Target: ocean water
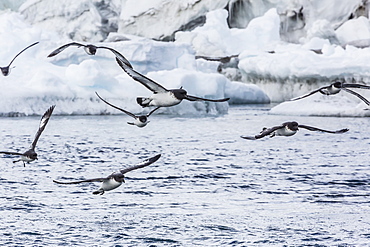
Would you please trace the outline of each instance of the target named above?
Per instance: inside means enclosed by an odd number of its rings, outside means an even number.
[[[369,154],[370,140],[368,132],[370,125],[368,118],[305,117],[273,115],[268,114],[269,106],[251,106],[230,106],[229,113],[221,116],[185,117],[165,115],[151,115],[149,124],[143,128],[127,125],[131,119],[125,115],[103,116],[53,116],[40,139],[37,148],[39,159],[23,167],[20,163],[13,164],[13,156],[0,155],[0,219],[0,246],[7,246],[354,246],[367,246],[370,242],[370,177]],[[40,117],[20,117],[16,118],[0,118],[1,150],[23,151],[28,148],[38,125]],[[139,162],[160,153],[162,157],[154,164],[127,174],[126,183],[116,189],[101,196],[93,195],[93,191],[99,187],[100,183],[85,183],[73,185],[61,185],[53,183],[52,179],[65,180],[81,179],[107,176],[114,171]],[[270,127],[292,119],[304,124],[333,130],[348,127],[351,131],[338,135],[301,130],[293,137],[275,137],[252,141],[241,139],[240,135],[255,135],[264,127]]]

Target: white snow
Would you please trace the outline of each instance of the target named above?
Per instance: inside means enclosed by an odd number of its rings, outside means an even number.
[[[19,51],[33,42],[40,41],[38,45],[31,48],[18,57],[9,76],[0,76],[1,89],[0,94],[0,115],[23,114],[41,114],[51,104],[57,104],[56,114],[106,114],[118,112],[98,100],[93,92],[98,91],[103,97],[128,110],[135,112],[148,111],[135,104],[136,96],[148,96],[152,93],[124,73],[116,63],[113,54],[106,50],[98,50],[97,56],[88,56],[82,48],[70,47],[53,58],[46,57],[55,48],[71,41],[71,33],[81,40],[87,39],[97,45],[109,46],[121,52],[133,65],[136,70],[169,88],[178,88],[182,86],[193,96],[217,98],[229,97],[232,104],[282,102],[328,84],[334,79],[343,78],[349,81],[370,83],[370,48],[357,48],[351,44],[370,44],[370,26],[368,18],[364,17],[347,20],[363,1],[358,0],[352,1],[310,1],[270,0],[265,3],[278,6],[279,10],[273,8],[250,21],[246,28],[229,28],[226,21],[228,14],[223,8],[229,1],[202,1],[200,5],[194,0],[179,2],[167,0],[156,0],[144,5],[132,0],[110,2],[111,6],[123,7],[113,16],[105,16],[92,10],[87,11],[88,1],[75,2],[68,0],[57,10],[54,3],[41,0],[37,1],[28,0],[19,8],[24,15],[11,11],[24,1],[16,1],[11,7],[7,1],[0,8],[11,8],[0,12],[0,56],[1,66],[5,66]],[[333,116],[368,116],[367,106],[352,95],[342,92],[331,96],[314,95],[294,102],[285,102],[271,109],[272,114],[322,115]],[[175,42],[160,42],[123,33],[122,23],[136,20],[132,27],[147,31],[155,28],[146,24],[160,19],[161,13],[167,17],[157,23],[162,29],[159,35],[169,34],[174,27],[206,12],[206,24],[189,32],[177,32]],[[281,6],[290,6],[294,9],[303,6],[306,22],[303,34],[298,43],[286,43],[281,36]],[[159,110],[159,113],[186,115],[221,114],[227,113],[228,103],[182,102],[179,106]],[[219,62],[195,59],[195,55],[218,57],[239,54],[239,69],[243,78],[243,83],[228,80],[225,76],[217,72]],[[105,19],[120,24],[116,33],[111,32],[105,42],[97,43],[95,38],[104,36],[99,27]],[[170,10],[179,13],[172,23],[168,23],[168,18],[175,13],[163,13]],[[370,90],[355,90],[370,99]],[[228,73],[238,73],[234,68],[227,68]],[[47,22],[43,18],[48,15],[52,16]],[[136,16],[147,16],[139,21]],[[92,1],[95,7],[98,1]],[[43,5],[43,12],[38,12]]]
[[[99,49],[95,56],[87,55],[83,49],[75,46],[69,47],[53,58],[47,58],[48,53],[71,40],[56,33],[26,23],[20,14],[7,10],[0,13],[0,54],[1,66],[6,66],[19,51],[33,42],[40,41],[40,43],[21,54],[14,62],[14,67],[9,76],[0,76],[0,82],[2,86],[0,93],[0,115],[5,116],[21,114],[29,115],[42,113],[52,104],[56,104],[55,114],[121,114],[114,109],[101,102],[96,96],[94,92],[100,92],[101,96],[130,111],[138,113],[147,110],[140,107],[134,99],[138,96],[148,96],[152,93],[142,85],[131,78],[119,67],[110,51]],[[244,91],[248,93],[248,101],[256,103],[261,102],[261,90],[254,86],[233,89],[234,82],[230,82],[226,77],[216,72],[217,67],[210,62],[206,61],[200,62],[195,59],[195,54],[189,45],[172,43],[159,42],[141,38],[137,38],[128,41],[96,43],[95,44],[111,47],[119,51],[130,60],[136,70],[170,89],[183,86],[189,94],[200,97],[220,98],[237,96],[236,102],[241,102],[240,96]],[[187,102],[183,101],[180,105],[158,111],[160,113],[184,115],[225,114],[228,110],[228,103],[196,102]]]
[[[341,44],[345,44],[358,40],[366,40],[370,39],[370,24],[369,19],[366,18],[362,16],[358,18],[351,20],[348,21],[338,28],[335,32]]]
[[[191,44],[197,55],[208,56],[221,56],[236,55],[240,53],[244,50],[266,49],[273,46],[274,43],[280,41],[279,36],[279,17],[274,9],[269,10],[264,16],[255,18],[251,21],[247,28],[243,29],[229,28],[226,21],[228,14],[226,10],[220,9],[207,13],[207,20],[204,26],[197,28],[190,32],[176,32],[176,43],[182,43]]]
[[[284,115],[317,116],[322,116],[345,117],[370,117],[370,109],[365,103],[361,102],[352,96],[348,96],[345,92],[341,92],[340,95],[335,95],[327,96],[318,94],[296,101],[287,101],[280,104],[272,108],[270,112],[271,114]]]
[[[128,0],[123,1],[119,23],[119,33],[125,33],[158,39],[171,35],[182,26],[214,9],[224,8],[229,0],[220,0],[216,1],[212,0],[183,0],[179,1],[169,0]]]

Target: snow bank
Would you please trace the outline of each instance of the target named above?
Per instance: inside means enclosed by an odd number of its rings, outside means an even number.
[[[299,44],[276,43],[271,53],[264,50],[244,50],[239,56],[240,61],[239,66],[245,81],[254,83],[264,90],[273,102],[279,102],[290,99],[325,85],[329,85],[335,79],[342,78],[350,82],[354,81],[370,83],[370,64],[367,62],[370,55],[370,48],[361,49],[350,45],[344,47],[329,43],[329,37],[334,35],[344,42],[353,41],[352,37],[364,39],[370,39],[369,32],[369,22],[367,18],[362,17],[355,20],[350,20],[334,33],[332,29],[321,29],[321,31],[327,31],[329,35],[320,35],[321,37],[313,37],[305,43]],[[360,37],[357,30],[363,30]],[[320,38],[323,36],[327,36],[327,39]],[[312,51],[318,49],[319,53]],[[369,93],[365,90],[364,95]],[[320,34],[317,31],[312,33]],[[335,96],[342,97],[342,94]]]
[[[265,92],[260,89],[259,87],[254,84],[250,84],[234,81],[231,82],[226,84],[225,87],[225,95],[226,97],[230,97],[229,104],[266,104],[270,103],[270,99]]]
[[[119,0],[103,1],[79,0],[80,1],[70,0],[57,1],[49,0],[28,0],[18,9],[25,17],[28,22],[41,28],[51,31],[55,31],[64,36],[72,39],[81,41],[88,40],[91,42],[103,41],[107,37],[110,32],[114,32],[118,30],[118,24],[119,14],[117,11],[121,3]]]
[[[370,24],[369,19],[366,18],[362,16],[360,17],[346,22],[335,31],[337,37],[341,44],[347,44],[354,41],[361,40],[369,40],[370,38]]]
[[[149,1],[143,0],[127,0],[123,2],[122,6],[118,33],[127,33],[155,39],[171,39],[170,36],[172,36],[175,31],[180,30],[186,26],[199,25],[201,24],[204,18],[202,18],[208,11],[225,7],[229,0],[221,0],[217,1],[211,0],[184,0],[180,1],[158,0],[153,0]]]
[[[0,116],[8,116],[42,114],[51,104],[56,104],[55,114],[122,114],[101,102],[93,92],[98,91],[101,96],[130,111],[138,113],[148,111],[137,105],[135,98],[139,96],[149,96],[151,92],[128,76],[117,64],[112,53],[108,50],[98,49],[97,54],[93,56],[87,55],[83,49],[75,46],[69,47],[55,57],[46,58],[50,52],[60,46],[72,41],[61,37],[56,33],[34,26],[25,23],[23,17],[16,13],[9,11],[0,13],[0,44],[3,48],[0,52],[0,60],[5,62],[0,66],[5,66],[19,51],[33,42],[40,41],[40,43],[21,54],[14,62],[14,67],[9,76],[0,76],[0,82],[2,86],[0,93]],[[245,88],[237,88],[224,76],[216,72],[217,67],[212,62],[206,61],[200,62],[196,60],[194,52],[189,45],[183,44],[159,42],[141,38],[133,38],[129,41],[96,43],[94,44],[111,47],[119,51],[131,61],[135,69],[169,88],[178,88],[182,86],[191,94],[199,97],[220,98],[228,97],[235,98],[234,102],[242,102],[240,98],[244,91],[248,101],[256,103],[261,102],[261,91],[255,87]],[[183,102],[178,106],[160,110],[159,112],[172,114],[185,115],[223,114],[228,112],[228,103],[196,102]]]
[[[133,112],[143,111],[135,102],[135,97],[151,95],[147,89],[127,76],[115,62],[113,54],[106,50],[98,50],[97,56],[89,56],[80,48],[70,47],[54,58],[45,57],[57,47],[71,41],[70,37],[92,40],[99,36],[108,41],[94,44],[109,46],[119,51],[131,61],[135,69],[169,87],[182,87],[195,96],[215,98],[230,97],[230,103],[254,103],[281,102],[328,84],[334,79],[343,78],[347,80],[370,82],[368,59],[370,48],[359,49],[352,45],[336,45],[341,43],[354,44],[359,40],[370,40],[370,27],[368,19],[364,17],[347,21],[349,15],[357,17],[362,1],[321,1],[277,1],[267,0],[263,3],[289,6],[290,12],[282,13],[281,8],[268,10],[264,15],[251,20],[246,28],[229,28],[227,23],[228,13],[216,5],[230,2],[188,0],[184,2],[157,0],[145,6],[131,0],[123,1],[116,0],[105,3],[98,1],[81,1],[77,3],[67,0],[57,9],[53,1],[29,1],[20,8],[28,22],[36,23],[31,26],[20,15],[8,10],[0,13],[0,44],[3,48],[0,52],[0,61],[9,61],[19,51],[36,40],[41,43],[28,50],[15,61],[14,68],[8,77],[0,77],[3,86],[0,95],[0,114],[39,114],[51,104],[58,104],[55,114],[86,114],[117,113],[98,100],[93,91],[98,91],[103,97]],[[120,18],[129,25],[134,19],[137,26],[151,32],[154,26],[146,25],[154,20],[150,15],[172,11],[169,15],[177,14],[173,24],[186,23],[193,17],[214,8],[217,9],[207,13],[204,25],[191,31],[177,33],[175,42],[159,42],[125,34],[115,23],[121,25]],[[292,114],[320,113],[319,109],[327,109],[321,114],[366,116],[357,98],[340,93],[329,98],[317,98],[318,106],[307,109],[302,108]],[[175,114],[190,114],[197,115],[227,113],[228,103],[217,104],[205,102],[184,102],[177,106],[159,111]],[[195,55],[218,57],[238,54],[239,68],[245,84],[230,81],[218,73],[220,62],[195,59]],[[282,14],[289,18],[285,21],[295,21],[300,13],[292,11],[296,9],[303,11],[305,18],[304,32],[308,34],[295,44],[283,42],[280,34],[282,30]],[[300,101],[285,103],[274,108],[271,112],[285,114],[285,105],[304,104]],[[158,21],[162,34],[173,28],[166,22]],[[333,105],[327,104],[327,100],[342,105],[338,108]],[[119,11],[113,12],[112,6],[122,6]],[[51,18],[44,22],[43,18],[49,14]],[[359,110],[343,110],[348,106]],[[361,92],[364,96],[369,98],[369,92]],[[137,16],[146,16],[138,22]],[[41,13],[40,6],[46,6]]]
[[[271,114],[284,115],[314,116],[321,116],[344,117],[370,117],[370,110],[368,106],[361,101],[361,102],[353,98],[348,97],[345,95],[333,95],[329,96],[319,95],[314,95],[307,98],[295,101],[290,101],[284,102],[272,108],[270,111]]]
[[[279,25],[280,21],[275,9],[271,9],[261,17],[253,19],[245,29],[230,29],[227,24],[228,11],[221,9],[207,13],[206,18],[206,23],[201,27],[199,27],[190,32],[177,32],[175,36],[176,43],[182,43],[191,44],[197,55],[208,56],[221,56],[236,55],[245,50],[266,49],[273,46],[274,43],[280,41],[279,32]]]

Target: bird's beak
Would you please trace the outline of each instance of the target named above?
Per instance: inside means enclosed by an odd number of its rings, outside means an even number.
[[[125,183],[125,179],[123,177],[123,183]]]

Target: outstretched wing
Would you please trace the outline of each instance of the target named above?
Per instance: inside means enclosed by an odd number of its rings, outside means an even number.
[[[353,91],[347,88],[342,88],[343,90],[351,94],[356,96],[362,100],[362,101],[368,105],[370,105],[370,102],[364,97],[356,92]]]
[[[102,98],[100,96],[97,92],[95,92],[96,94],[99,98],[100,99],[107,104],[112,107],[121,111],[134,118],[136,118],[136,115],[132,113],[118,107],[113,105],[106,101]]]
[[[151,158],[147,159],[140,163],[134,166],[124,169],[120,170],[121,173],[124,174],[133,170],[137,169],[142,168],[151,164],[155,162],[160,158],[161,154],[159,154]]]
[[[318,89],[312,91],[308,93],[301,96],[290,99],[290,101],[293,101],[301,99],[312,95],[324,89],[327,89],[328,87],[329,86],[325,86],[323,87],[322,87]]]
[[[22,53],[29,48],[39,43],[40,42],[36,42],[28,46],[19,52],[11,61],[8,66],[9,67],[16,58]]]
[[[85,45],[75,42],[71,42],[73,43],[69,43],[62,46],[51,52],[47,57],[52,57],[58,54],[67,48],[67,47],[72,46],[76,46],[78,47],[85,46]]]
[[[81,180],[77,181],[65,182],[54,180],[53,181],[54,183],[61,184],[77,184],[87,182],[102,182],[108,178],[93,178],[95,179],[91,179]]]
[[[284,125],[278,125],[280,126],[275,126],[271,128],[264,128],[261,132],[260,134],[253,136],[241,136],[241,138],[245,139],[254,140],[259,139],[271,134],[272,133],[277,130],[281,128],[284,128]]]
[[[304,128],[311,131],[319,131],[329,133],[335,134],[344,133],[350,130],[347,128],[339,130],[333,131],[326,130],[310,126],[304,125],[298,125],[298,128]]]
[[[55,105],[53,105],[45,112],[41,119],[40,123],[39,128],[32,143],[30,148],[33,149],[35,149],[37,142],[39,138],[46,126],[50,118],[55,107]]]
[[[149,112],[146,116],[148,117],[158,109],[161,107],[156,107],[156,108]]]
[[[218,102],[222,102],[227,101],[231,98],[217,99],[207,99],[194,96],[188,95],[186,95],[185,98],[186,99],[190,101],[203,101]]]
[[[132,69],[133,68],[130,62],[120,53],[114,49],[109,47],[101,46],[97,47],[98,48],[107,49],[114,53],[115,56],[124,63],[124,64]]]
[[[21,153],[13,152],[1,151],[0,152],[0,153],[10,155],[24,155]]]
[[[256,140],[256,137],[254,136],[240,136],[241,138],[251,140]]]
[[[370,86],[366,85],[359,84],[353,83],[344,83],[343,85],[342,83],[342,88],[355,88],[366,89],[370,89]]]
[[[128,66],[122,61],[117,57],[116,56],[116,60],[117,62],[124,71],[131,77],[135,80],[143,85],[150,90],[155,93],[163,92],[167,92],[168,90],[159,84],[147,77],[134,70]]]

